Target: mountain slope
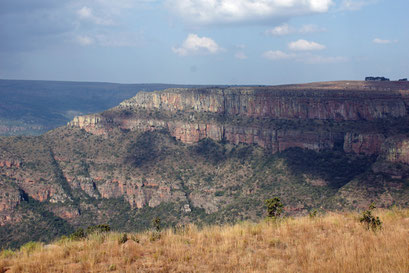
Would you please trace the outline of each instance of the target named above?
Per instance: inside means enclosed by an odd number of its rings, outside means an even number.
[[[160,217],[168,225],[187,222],[208,223],[232,222],[243,219],[257,220],[263,215],[263,200],[278,195],[286,205],[286,214],[304,214],[315,207],[322,210],[365,208],[372,201],[383,207],[394,205],[409,206],[408,124],[407,99],[409,85],[404,83],[333,82],[290,86],[174,89],[150,93],[139,92],[136,96],[105,112],[75,118],[67,125],[37,137],[0,137],[0,185],[5,193],[0,198],[0,232],[12,228],[23,231],[24,220],[23,213],[30,213],[40,226],[55,222],[66,232],[77,227],[108,222],[114,229],[126,231],[146,228],[154,217]],[[18,245],[23,241],[16,238],[9,240],[3,237],[3,245]],[[54,236],[39,233],[38,238],[46,240]],[[20,238],[30,237],[21,231]]]

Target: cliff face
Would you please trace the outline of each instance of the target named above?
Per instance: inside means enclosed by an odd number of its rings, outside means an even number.
[[[275,119],[308,119],[331,120],[358,120],[362,119],[369,120],[391,116],[396,117],[407,116],[406,107],[399,92],[372,92],[357,90],[351,91],[329,90],[295,90],[291,88],[255,88],[199,89],[169,89],[162,92],[146,93],[139,93],[134,97],[120,104],[119,108],[141,109],[174,112],[180,111],[187,112],[206,112],[232,116],[236,115],[255,118],[264,117]]]
[[[206,138],[218,141],[224,140],[236,144],[242,143],[259,145],[270,150],[274,153],[283,151],[289,148],[297,147],[315,150],[331,149],[337,145],[342,145],[345,152],[369,155],[379,154],[386,137],[383,133],[363,131],[359,124],[375,122],[384,119],[406,118],[408,114],[406,101],[409,91],[402,90],[402,85],[384,90],[372,90],[367,86],[361,86],[351,82],[346,84],[343,90],[337,85],[316,86],[312,85],[298,86],[238,88],[174,89],[150,93],[140,92],[134,97],[123,102],[117,107],[100,115],[92,115],[77,117],[67,125],[74,127],[78,127],[97,135],[106,135],[115,128],[134,131],[151,131],[165,128],[177,139],[185,143],[192,144]],[[344,128],[331,128],[334,124],[341,123],[355,125]],[[292,122],[292,126],[281,125],[270,121]],[[302,126],[302,122],[314,123],[309,126]]]

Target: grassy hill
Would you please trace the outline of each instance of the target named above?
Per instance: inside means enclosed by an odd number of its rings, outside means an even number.
[[[333,213],[311,217],[284,218],[275,221],[265,220],[258,223],[242,222],[232,225],[198,227],[194,225],[180,225],[160,231],[148,231],[141,233],[94,233],[85,238],[73,240],[65,237],[47,245],[31,242],[23,246],[18,251],[5,250],[0,253],[0,272],[344,272],[409,272],[409,235],[409,210],[395,209],[389,210],[377,210],[373,213],[383,221],[383,229],[375,231],[368,230],[359,222],[360,216],[357,212]]]

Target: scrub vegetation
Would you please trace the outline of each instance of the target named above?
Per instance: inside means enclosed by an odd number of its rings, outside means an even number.
[[[314,217],[305,216],[274,219],[268,218],[257,223],[245,221],[232,225],[213,225],[200,228],[194,225],[179,225],[158,231],[154,229],[140,233],[118,233],[112,232],[92,233],[83,238],[75,239],[64,237],[48,245],[30,242],[16,251],[4,250],[0,253],[0,272],[356,272],[409,272],[409,235],[409,210],[393,208],[389,210],[372,209],[373,214],[383,220],[383,228],[375,232],[367,228],[360,220],[361,215],[357,212],[319,214]]]

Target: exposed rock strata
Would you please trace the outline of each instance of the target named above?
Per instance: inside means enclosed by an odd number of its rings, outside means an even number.
[[[368,91],[361,88],[340,90],[328,87],[302,90],[295,87],[284,87],[265,88],[235,88],[219,89],[215,88],[199,89],[169,89],[164,91],[150,93],[140,92],[134,97],[123,102],[109,112],[98,115],[92,115],[76,117],[68,126],[82,128],[91,133],[101,135],[106,135],[116,128],[135,131],[150,131],[160,129],[166,129],[177,139],[185,143],[193,144],[207,137],[217,141],[224,140],[237,144],[241,143],[256,144],[269,149],[274,153],[293,147],[299,147],[318,151],[332,148],[338,143],[343,142],[343,147],[346,152],[351,153],[371,155],[380,153],[385,136],[379,133],[342,132],[327,130],[288,128],[278,128],[274,126],[265,126],[247,121],[242,125],[232,125],[228,119],[244,120],[255,119],[259,121],[274,120],[317,120],[353,122],[366,120],[371,121],[384,118],[407,117],[406,102],[408,91],[397,90],[379,91]],[[146,113],[153,113],[158,112],[168,118],[153,117],[149,118],[139,115],[140,110]],[[212,119],[223,118],[226,122],[210,120],[208,114]],[[131,115],[120,114],[128,111]]]
[[[142,109],[175,112],[179,111],[188,112],[208,112],[232,116],[237,115],[249,117],[266,117],[274,119],[309,119],[332,120],[358,120],[362,119],[369,120],[391,116],[400,117],[407,115],[406,107],[400,92],[372,92],[357,90],[353,91],[329,90],[294,90],[277,87],[273,88],[253,88],[201,89],[170,89],[160,92],[147,93],[142,91],[134,97],[121,103],[118,108],[127,109]]]

